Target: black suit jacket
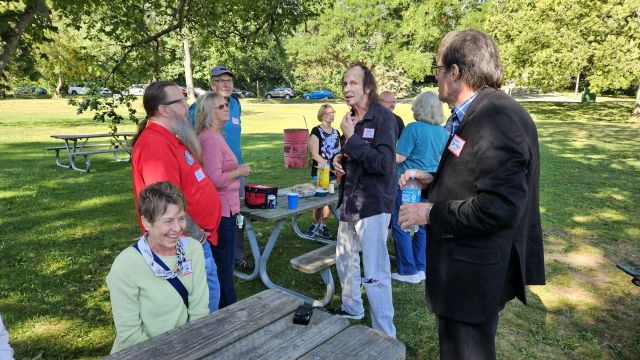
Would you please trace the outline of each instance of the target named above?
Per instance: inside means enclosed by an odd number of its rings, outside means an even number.
[[[429,308],[438,315],[464,322],[477,323],[494,317],[507,300],[517,297],[526,304],[524,284],[545,284],[544,265],[539,207],[539,176],[540,164],[537,128],[525,109],[506,94],[493,88],[483,88],[472,103],[456,133],[465,143],[458,157],[448,150],[450,140],[443,152],[437,173],[428,191],[428,200],[434,204],[430,214],[430,223],[428,227],[426,292]]]

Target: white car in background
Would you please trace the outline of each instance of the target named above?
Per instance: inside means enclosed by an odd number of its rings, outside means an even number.
[[[84,84],[73,84],[69,86],[68,90],[68,94],[75,95],[83,95],[87,94],[90,90],[91,89]]]
[[[130,86],[127,90],[123,91],[123,95],[128,95],[143,96],[145,90],[148,85],[149,84],[137,84]]]

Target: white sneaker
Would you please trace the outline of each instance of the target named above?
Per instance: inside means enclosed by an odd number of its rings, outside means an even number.
[[[419,273],[418,273],[411,275],[402,275],[398,273],[392,273],[391,276],[393,279],[404,282],[412,283],[416,284],[421,282],[421,278]]]
[[[420,277],[421,282],[422,280],[426,280],[426,275],[424,271],[418,271],[418,274]]]

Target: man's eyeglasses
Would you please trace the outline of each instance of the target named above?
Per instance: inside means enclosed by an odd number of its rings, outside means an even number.
[[[162,103],[161,105],[169,106],[170,105],[178,103],[181,103],[186,105],[186,101],[183,97],[183,99],[177,99]]]
[[[231,84],[233,83],[233,79],[214,79],[213,82],[217,84]]]
[[[446,68],[446,65],[436,65],[431,67],[431,73],[434,77],[435,76],[438,74],[438,69],[441,68]]]
[[[229,103],[225,102],[225,103],[218,105],[217,108],[218,110],[222,110],[226,107],[227,108],[229,108]]]

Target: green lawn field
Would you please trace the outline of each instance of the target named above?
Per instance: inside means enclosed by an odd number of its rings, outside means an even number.
[[[105,277],[115,256],[140,234],[136,224],[129,163],[115,163],[108,154],[93,156],[91,173],[85,174],[56,167],[53,154],[43,147],[62,144],[50,138],[50,134],[106,132],[109,127],[92,121],[89,114],[78,115],[64,100],[42,99],[0,100],[0,270],[0,310],[18,359],[96,358],[108,354],[115,335]],[[541,209],[545,242],[547,285],[529,288],[529,306],[513,301],[503,310],[497,336],[498,359],[637,359],[640,352],[640,288],[631,284],[631,278],[615,268],[616,262],[640,262],[640,119],[628,117],[634,103],[612,101],[592,104],[535,102],[526,104],[538,126],[542,156]],[[285,169],[283,165],[283,129],[313,127],[320,102],[285,101],[253,102],[243,100],[243,153],[254,172],[248,181],[285,187],[309,180],[309,169]],[[399,340],[407,345],[407,359],[434,359],[439,355],[434,317],[426,310],[423,285],[392,283]],[[291,230],[285,228],[268,264],[273,281],[318,297],[325,291],[320,277],[295,272],[287,261],[320,245],[297,239]],[[239,299],[264,290],[261,282],[236,281]],[[264,245],[272,225],[256,224],[259,241]],[[412,118],[409,102],[397,106],[397,113],[407,121]],[[336,101],[337,123],[348,107]],[[119,130],[136,130],[133,124],[122,124]],[[309,225],[309,218],[301,222],[303,229]],[[340,304],[336,294],[331,305]],[[329,223],[335,234],[335,221]],[[367,316],[363,323],[371,325]]]

